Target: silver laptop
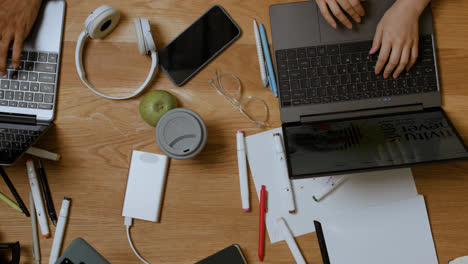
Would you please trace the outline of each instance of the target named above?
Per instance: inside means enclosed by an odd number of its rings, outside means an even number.
[[[271,27],[278,85],[281,117],[291,177],[296,178],[312,177],[361,171],[413,166],[423,164],[467,159],[468,155],[465,145],[441,108],[441,98],[430,6],[423,13],[420,18],[419,59],[410,72],[404,73],[398,78],[383,79],[382,75],[375,75],[374,70],[378,55],[369,55],[376,26],[387,9],[393,4],[394,0],[364,1],[366,13],[361,24],[354,24],[351,31],[340,25],[335,30],[324,20],[317,5],[312,1],[274,5],[270,7]]]
[[[60,65],[65,9],[65,0],[51,0],[43,2],[34,26],[24,44],[19,68],[14,70],[11,66],[11,49],[8,55],[7,77],[0,77],[0,165],[10,165],[20,157],[51,125],[55,115],[58,79]]]

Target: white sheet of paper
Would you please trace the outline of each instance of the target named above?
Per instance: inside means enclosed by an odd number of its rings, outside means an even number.
[[[423,195],[413,198],[358,210],[348,210],[344,213],[340,213],[319,219],[322,224],[322,228],[330,262],[336,264],[393,264],[397,263],[406,264],[422,263],[427,264],[437,264],[438,262]]]
[[[468,264],[468,256],[464,256],[466,257],[461,257],[456,259],[449,262],[449,264]]]
[[[365,208],[369,206],[383,204],[394,201],[416,197],[417,192],[413,177],[410,169],[400,169],[396,170],[354,174],[331,194],[318,203],[313,200],[312,196],[328,182],[329,177],[325,177],[295,180],[292,181],[296,204],[296,214],[290,214],[285,207],[277,186],[279,168],[273,148],[273,134],[282,132],[280,127],[269,131],[247,137],[246,144],[249,165],[259,199],[261,186],[265,185],[268,193],[267,200],[268,211],[266,215],[266,224],[271,243],[283,240],[280,232],[276,229],[275,220],[279,217],[285,218],[294,236],[299,236],[315,231],[313,220],[320,216],[326,216],[348,208],[355,209]]]

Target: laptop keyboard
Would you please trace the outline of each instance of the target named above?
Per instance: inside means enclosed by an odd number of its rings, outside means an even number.
[[[279,82],[280,102],[282,107],[290,107],[315,104],[335,103],[345,101],[353,101],[374,98],[384,98],[391,101],[390,97],[437,91],[437,85],[432,40],[431,35],[425,35],[420,38],[419,45],[419,56],[416,63],[409,72],[404,71],[396,80],[391,77],[384,79],[381,73],[377,76],[374,72],[378,54],[369,55],[369,51],[372,45],[372,41],[350,43],[282,50],[276,51],[276,58]]]
[[[23,51],[21,55],[21,61],[18,69],[13,69],[11,63],[11,50],[8,55],[7,68],[8,73],[6,77],[0,77],[0,106],[5,106],[49,110],[53,110],[55,87],[58,64],[58,54],[45,52],[29,52]]]
[[[2,128],[0,131],[0,140],[1,144],[0,149],[1,155],[12,156],[17,156],[23,152],[27,148],[31,145],[40,134],[40,131],[31,130],[27,130]]]

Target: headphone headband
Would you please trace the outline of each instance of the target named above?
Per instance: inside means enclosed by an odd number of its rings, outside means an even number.
[[[156,72],[158,64],[158,58],[156,48],[148,19],[144,18],[135,18],[134,21],[136,31],[139,50],[142,55],[151,53],[152,63],[150,71],[145,81],[132,95],[124,97],[119,97],[109,96],[97,91],[89,82],[86,77],[86,73],[83,64],[82,60],[84,48],[88,37],[95,38],[103,38],[111,32],[118,24],[120,17],[119,11],[107,5],[104,5],[92,12],[85,22],[85,30],[79,35],[75,53],[75,63],[78,74],[83,83],[92,91],[97,94],[108,99],[121,100],[133,98],[143,91],[146,88],[153,78]]]

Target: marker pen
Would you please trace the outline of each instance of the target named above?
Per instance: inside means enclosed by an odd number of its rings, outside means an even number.
[[[240,187],[243,211],[250,212],[249,197],[248,175],[247,168],[246,155],[244,137],[244,132],[240,130],[236,132],[237,140],[237,151],[238,161],[239,175]]]
[[[331,184],[327,184],[318,194],[313,196],[313,199],[317,202],[319,202],[328,195],[336,189],[345,181],[350,177],[347,175],[343,176],[339,176],[341,177],[335,181],[335,178],[332,179],[332,183]]]
[[[295,213],[295,206],[293,190],[291,186],[291,182],[289,178],[289,171],[288,171],[286,159],[283,146],[281,134],[277,133],[273,135],[273,137],[276,153],[277,158],[281,168],[280,175],[281,173],[279,185],[280,185],[281,192],[284,196],[284,201],[286,202],[286,206],[290,214],[291,213]]]
[[[53,242],[49,259],[49,264],[55,264],[59,256],[62,244],[65,228],[68,217],[69,209],[71,201],[71,198],[69,198],[65,197],[62,203],[62,206],[59,214],[55,235]]]
[[[47,238],[51,236],[50,235],[47,220],[41,193],[35,169],[34,164],[32,159],[28,159],[26,163],[27,171],[31,189],[31,193],[32,193],[35,206],[38,220],[40,227],[42,236]]]
[[[297,264],[306,264],[305,260],[303,257],[301,252],[297,245],[291,232],[287,226],[285,220],[281,217],[276,220],[277,222],[277,226],[280,231],[290,250]]]

